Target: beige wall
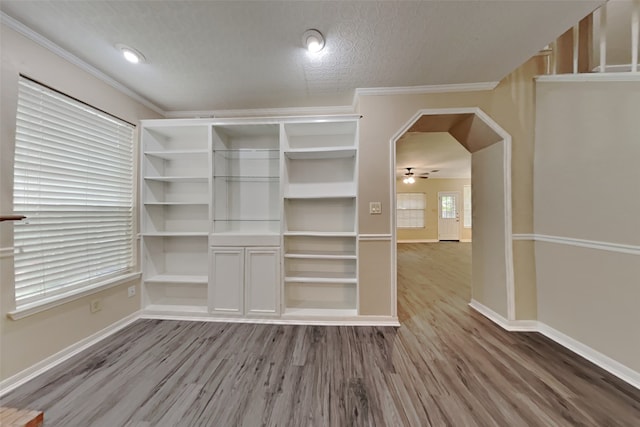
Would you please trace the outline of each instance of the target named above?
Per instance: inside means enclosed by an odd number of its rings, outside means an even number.
[[[637,115],[640,110],[640,81],[630,82],[583,82],[569,83],[539,82],[537,86],[537,109],[535,175],[535,234],[556,237],[556,242],[535,242],[536,273],[538,281],[538,317],[540,321],[635,370],[640,373],[640,336],[637,330],[640,320],[640,209],[640,122]],[[579,247],[562,240],[566,238],[602,242],[599,249]],[[624,245],[632,252],[626,253],[611,249],[611,245]]]
[[[99,331],[139,309],[139,298],[127,298],[127,288],[132,283],[127,283],[20,320],[9,320],[5,314],[14,308],[13,293],[13,270],[11,257],[0,257],[0,380],[5,379],[59,351]],[[159,118],[158,114],[143,106],[87,73],[13,31],[3,26],[0,39],[1,64],[0,145],[0,211],[5,214],[12,211],[13,156],[18,83],[18,75],[21,73],[129,121],[135,123],[142,118]],[[0,248],[12,247],[12,224],[4,221],[0,226]],[[103,310],[92,315],[89,311],[89,300],[96,297],[103,298]]]
[[[507,280],[505,253],[505,229],[504,216],[505,202],[503,193],[504,183],[504,158],[505,142],[499,142],[472,154],[472,180],[473,184],[472,201],[473,218],[475,226],[475,234],[472,245],[472,298],[506,318],[508,317],[507,290],[505,284]]]
[[[411,192],[424,193],[426,201],[425,218],[425,228],[398,228],[397,233],[397,237],[398,241],[438,240],[438,192],[450,191],[459,193],[460,216],[459,229],[460,240],[471,241],[472,232],[472,228],[464,228],[463,223],[463,206],[464,185],[471,185],[471,179],[417,179],[414,184],[404,184],[400,178],[396,184],[396,192]]]
[[[391,190],[391,139],[420,109],[479,107],[485,112],[512,136],[512,201],[514,233],[531,233],[533,229],[533,170],[534,122],[534,76],[544,72],[544,58],[535,57],[509,75],[492,91],[412,95],[360,96],[358,107],[362,116],[360,128],[359,207],[359,232],[363,234],[391,234],[390,210],[393,206],[390,201]],[[364,280],[363,272],[372,265],[391,270],[394,257],[390,242],[385,249],[378,248],[375,257],[361,256],[359,265],[361,278],[359,286],[361,309],[370,314],[388,315],[394,312],[387,298],[392,284],[383,277]],[[536,312],[536,300],[528,298],[535,293],[535,277],[530,276],[534,263],[531,251],[518,251],[518,259],[514,260],[515,274],[516,317],[520,319],[523,312],[528,316]],[[382,215],[368,215],[368,206],[371,201],[382,201]],[[369,304],[377,309],[370,309]]]

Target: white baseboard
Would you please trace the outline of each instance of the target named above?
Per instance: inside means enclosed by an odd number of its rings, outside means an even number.
[[[576,353],[598,366],[633,386],[640,390],[640,372],[637,372],[615,360],[574,339],[567,335],[539,321],[539,328],[538,332]]]
[[[397,243],[437,243],[440,241],[436,239],[411,239],[409,240],[397,240]]]
[[[360,316],[335,320],[309,317],[309,318],[290,316],[292,317],[270,318],[253,318],[231,317],[214,317],[208,314],[198,315],[164,314],[162,313],[144,312],[138,317],[142,319],[167,320],[193,321],[206,322],[267,324],[276,325],[302,325],[325,326],[388,326],[399,327],[400,325],[397,317],[389,316]]]
[[[507,331],[518,332],[538,332],[538,321],[534,320],[509,320],[500,314],[475,300],[471,300],[469,306]]]
[[[139,311],[128,316],[89,336],[54,354],[26,369],[0,382],[0,397],[32,379],[51,369],[93,345],[131,324],[139,318]]]
[[[506,330],[516,332],[537,332],[577,354],[636,388],[640,389],[640,372],[637,372],[615,360],[580,342],[542,322],[535,320],[509,320],[475,300],[473,300],[468,304],[472,308]]]
[[[472,241],[472,239],[460,239],[460,242],[463,243],[471,243]]]

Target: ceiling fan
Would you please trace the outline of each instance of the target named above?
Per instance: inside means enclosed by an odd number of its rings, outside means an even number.
[[[415,183],[415,177],[416,175],[412,172],[413,167],[406,167],[407,171],[404,174],[403,183],[407,184],[411,184]],[[427,172],[416,176],[418,177],[419,178],[424,179],[428,179],[429,177],[429,173]]]

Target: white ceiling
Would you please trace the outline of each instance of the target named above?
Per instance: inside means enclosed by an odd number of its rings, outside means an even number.
[[[411,167],[416,177],[427,172],[430,179],[441,178],[471,178],[471,153],[451,135],[447,132],[407,132],[397,141],[396,150],[396,174],[397,178],[403,177],[407,167]]]
[[[491,82],[498,81],[597,7],[602,0],[336,1],[78,1],[1,0],[0,10],[106,74],[166,111],[205,110],[350,105],[356,88],[395,87]],[[326,36],[326,46],[319,56],[311,56],[302,48],[302,33],[309,28],[318,28]],[[125,62],[114,45],[120,42],[136,48],[147,57],[147,64],[135,66]]]

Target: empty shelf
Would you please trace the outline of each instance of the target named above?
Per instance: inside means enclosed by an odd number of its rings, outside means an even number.
[[[145,282],[164,283],[178,283],[201,284],[208,284],[208,276],[204,275],[182,275],[162,274],[152,276],[145,279]]]
[[[356,284],[357,280],[354,273],[319,272],[304,272],[297,271],[293,272],[288,272],[285,278],[285,282],[302,283],[327,283],[350,284]]]
[[[301,160],[308,159],[324,159],[343,158],[354,157],[356,154],[356,148],[352,147],[322,147],[318,148],[292,149],[284,152],[285,156],[291,159],[297,159]]]
[[[286,253],[285,254],[285,258],[310,259],[358,259],[355,253],[348,251],[291,251]]]

